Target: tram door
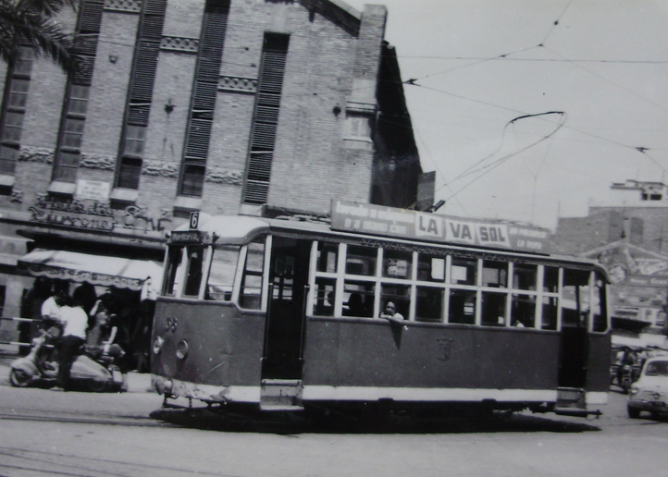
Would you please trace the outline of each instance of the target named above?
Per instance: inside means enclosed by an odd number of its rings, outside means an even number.
[[[300,379],[302,370],[302,353],[304,346],[303,340],[305,335],[305,302],[307,291],[311,241],[301,240],[273,236],[269,279],[270,290],[262,372],[262,379]]]
[[[560,350],[558,386],[565,387],[584,388],[586,384],[588,348],[588,336],[587,319],[589,311],[589,283],[590,271],[564,270],[562,313],[562,324]]]

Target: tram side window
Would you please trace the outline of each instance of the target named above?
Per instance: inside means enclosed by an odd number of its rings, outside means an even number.
[[[334,316],[334,315],[336,280],[329,278],[317,277],[315,281],[315,293],[314,314],[318,316]]]
[[[422,281],[445,282],[445,271],[446,259],[443,257],[436,256],[420,253],[418,257],[418,269],[417,276],[418,280]]]
[[[238,260],[240,247],[236,246],[223,246],[214,249],[207,285],[205,299],[219,301],[230,301],[232,297],[232,293]]]
[[[375,284],[373,282],[353,281],[344,281],[344,304],[343,315],[346,316],[372,318],[374,309]]]
[[[590,272],[581,270],[564,270],[564,281],[562,291],[562,327],[586,327],[586,321],[588,309],[589,283]]]
[[[559,289],[558,287],[559,283],[559,268],[555,267],[545,266],[544,269],[543,287],[543,291],[551,293],[558,293]]]
[[[511,300],[511,326],[523,328],[535,328],[536,306],[536,297],[532,295],[518,294],[513,294]]]
[[[554,297],[544,296],[542,306],[542,320],[541,329],[546,330],[557,330],[558,304],[558,298]]]
[[[316,270],[319,272],[332,273],[336,273],[337,269],[338,255],[338,244],[334,243],[318,242],[317,251],[317,265]]]
[[[183,247],[177,247],[173,246],[169,248],[167,266],[165,283],[163,292],[165,296],[175,296],[179,283],[177,282],[182,266]]]
[[[537,265],[519,264],[515,264],[513,270],[513,288],[524,290],[537,290]]]
[[[412,254],[411,252],[406,252],[390,250],[385,250],[383,256],[383,277],[397,278],[404,279],[409,279],[411,276]]]
[[[264,254],[265,250],[264,239],[260,239],[247,245],[247,253],[241,285],[239,300],[239,306],[243,308],[252,309],[257,309],[261,308],[262,290],[262,281],[264,266]]]
[[[188,259],[186,275],[185,287],[183,292],[184,296],[198,296],[203,275],[204,247],[188,247]]]
[[[477,260],[475,259],[453,258],[451,270],[450,283],[466,285],[476,285],[477,265]]]
[[[381,309],[379,315],[385,307],[387,302],[392,301],[395,305],[397,313],[401,314],[404,319],[408,319],[410,303],[410,286],[406,285],[400,285],[383,283],[381,286],[381,301],[380,305]]]
[[[449,311],[448,322],[450,323],[465,324],[475,324],[476,292],[471,290],[465,290],[453,289],[450,291],[449,304]]]
[[[608,328],[606,304],[605,285],[603,281],[599,276],[595,281],[593,311],[593,319],[592,330],[595,332],[605,332]]]
[[[485,260],[483,262],[482,287],[507,288],[508,284],[508,262],[501,262]]]
[[[416,315],[415,320],[421,322],[441,322],[444,304],[445,290],[441,288],[419,286],[417,289]]]
[[[505,326],[506,320],[506,313],[507,293],[501,293],[482,291],[481,316],[481,324],[484,326]]]
[[[375,276],[376,272],[377,252],[376,248],[351,245],[347,247],[345,274],[369,276]]]

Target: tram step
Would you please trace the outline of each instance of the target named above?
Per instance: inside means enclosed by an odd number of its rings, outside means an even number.
[[[303,409],[300,402],[299,395],[301,391],[301,380],[290,380],[266,379],[262,380],[261,393],[261,400],[260,405],[262,410],[269,411],[295,411]]]

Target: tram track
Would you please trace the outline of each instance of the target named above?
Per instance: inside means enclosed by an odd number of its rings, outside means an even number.
[[[95,416],[84,414],[56,413],[45,413],[41,412],[35,413],[23,412],[19,414],[15,413],[0,412],[0,420],[47,422],[65,424],[85,424],[136,427],[176,427],[167,423],[155,420],[149,417],[139,416]]]
[[[81,456],[69,453],[29,450],[0,446],[0,477],[12,477],[19,476],[26,477],[51,475],[53,476],[88,477],[115,477],[170,476],[192,475],[194,469],[176,466],[144,464],[146,463]],[[219,477],[242,477],[234,474],[197,470],[197,475]]]

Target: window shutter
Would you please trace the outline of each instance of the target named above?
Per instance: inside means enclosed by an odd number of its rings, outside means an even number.
[[[151,102],[156,70],[158,61],[159,47],[155,44],[145,41],[141,41],[137,53],[135,69],[133,76],[133,80],[131,98],[131,102],[140,102],[149,103]]]
[[[201,196],[205,177],[205,169],[211,134],[223,50],[230,4],[229,0],[208,0],[206,4],[202,30],[200,37],[200,47],[196,70],[196,77],[192,100],[191,111],[181,178],[180,193],[186,195]]]
[[[253,159],[249,165],[248,175],[248,179],[258,181],[270,181],[271,164],[273,159],[273,152],[259,153],[257,152],[252,154]]]
[[[97,35],[85,34],[80,34],[75,37],[73,46],[73,50],[79,55],[94,56],[96,55],[97,43],[98,38]]]
[[[212,125],[212,121],[199,119],[191,119],[186,150],[186,156],[189,158],[194,158],[206,160],[207,156]]]
[[[254,116],[249,159],[244,192],[244,203],[263,204],[267,202],[276,137],[280,107],[280,102],[286,62],[289,37],[285,35],[267,34],[265,38],[265,45],[261,61],[261,71],[259,81],[257,98]]]
[[[259,182],[248,179],[246,183],[245,188],[244,198],[246,203],[255,204],[263,204],[267,202],[268,196],[268,183],[264,182]]]
[[[134,62],[122,142],[120,147],[122,158],[119,162],[116,178],[116,186],[125,188],[138,189],[142,165],[143,148],[145,139],[145,128],[136,128],[148,125],[158,60],[166,7],[166,0],[144,0],[143,9],[139,27],[139,36],[136,46]],[[136,135],[140,130],[144,134],[141,138]]]
[[[217,91],[217,84],[207,83],[198,81],[195,85],[195,89],[193,107],[194,110],[212,110],[215,108],[215,104]]]
[[[128,109],[128,114],[127,123],[134,125],[148,125],[148,122],[150,110],[150,103],[136,104],[130,103]]]
[[[166,0],[146,0],[141,23],[140,37],[144,39],[149,39],[159,43],[161,39],[166,8]]]
[[[99,33],[101,25],[103,8],[104,4],[103,0],[85,0],[82,5],[79,27],[79,33]]]

